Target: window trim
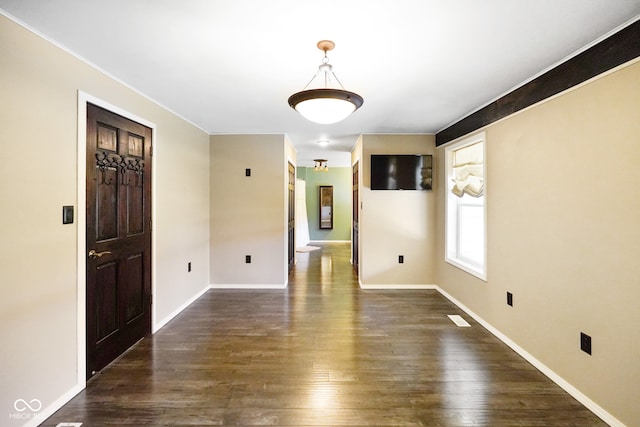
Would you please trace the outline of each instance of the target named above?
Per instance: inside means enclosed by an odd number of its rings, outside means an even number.
[[[484,190],[483,213],[483,232],[484,236],[483,261],[483,265],[479,267],[464,261],[463,259],[458,258],[456,253],[458,246],[459,232],[458,234],[459,223],[457,219],[458,211],[453,205],[458,203],[451,192],[453,173],[453,152],[465,147],[478,143],[482,143],[483,153],[483,176],[486,184],[486,135],[484,131],[451,143],[445,146],[445,262],[450,264],[486,282],[487,280],[487,192],[486,185]]]

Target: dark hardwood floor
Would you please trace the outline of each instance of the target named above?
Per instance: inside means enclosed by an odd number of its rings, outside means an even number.
[[[211,290],[153,336],[142,341],[90,381],[86,389],[41,425],[54,426],[61,422],[82,422],[84,426],[198,425],[287,426],[598,426],[606,424],[435,291],[361,291],[349,262],[349,243],[322,244],[322,250],[299,254],[287,290]],[[446,316],[460,313],[472,326],[459,329]]]

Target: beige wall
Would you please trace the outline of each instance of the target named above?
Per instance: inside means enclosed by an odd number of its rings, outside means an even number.
[[[487,127],[486,138],[488,236],[487,283],[481,281],[444,262],[444,192],[442,184],[438,186],[437,284],[603,408],[628,425],[637,425],[640,418],[640,335],[637,330],[640,320],[640,185],[640,63],[636,63]],[[592,336],[593,355],[589,356],[578,348],[580,331]],[[444,178],[444,147],[439,147],[436,168],[440,183]],[[514,307],[506,306],[506,291],[514,293]]]
[[[211,187],[210,210],[211,214],[210,255],[210,276],[212,287],[283,287],[287,284],[286,203],[287,159],[296,161],[290,158],[295,154],[284,135],[211,135]],[[251,255],[252,259],[250,264],[245,263],[245,255]],[[246,168],[251,168],[251,177],[245,177]]]
[[[435,140],[434,135],[380,135],[364,134],[361,139],[361,154],[355,156],[361,159],[359,169],[361,178],[360,197],[362,204],[360,219],[360,281],[364,287],[408,285],[407,286],[435,284],[435,210],[436,198],[435,191],[370,191],[370,159],[372,154],[434,154]],[[404,264],[398,264],[398,255],[404,255]],[[360,145],[356,144],[356,153]]]
[[[84,188],[84,183],[77,180],[78,90],[83,91],[155,124],[155,239],[156,257],[154,306],[156,322],[163,321],[208,285],[209,183],[209,138],[207,134],[4,17],[0,15],[0,145],[0,204],[0,341],[2,345],[0,376],[0,412],[3,425],[20,425],[27,421],[8,418],[16,399],[38,399],[43,403],[43,414],[85,381],[78,378],[78,306],[77,302],[78,282],[78,248],[78,223],[61,225],[62,205],[75,205],[76,219],[85,206],[78,206],[76,200],[78,188]],[[190,260],[194,270],[187,274],[186,264]]]

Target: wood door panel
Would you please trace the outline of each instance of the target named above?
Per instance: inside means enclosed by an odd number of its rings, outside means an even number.
[[[126,314],[127,312],[126,321],[128,323],[137,318],[144,313],[144,258],[142,252],[128,257],[126,269],[126,276],[124,281],[126,290]]]
[[[144,178],[138,173],[129,169],[126,176],[127,178],[127,184],[126,188],[127,194],[127,235],[131,236],[145,232],[144,231]]]
[[[95,343],[98,344],[119,329],[119,319],[117,315],[119,302],[118,288],[117,283],[118,270],[116,262],[110,262],[105,264],[98,266],[96,270],[96,283],[94,308],[96,306],[96,328]]]
[[[127,155],[142,158],[144,157],[144,137],[139,135],[129,134],[128,137],[128,144]]]
[[[96,170],[97,179],[96,186],[97,195],[96,200],[96,241],[103,241],[116,238],[118,234],[118,174],[116,169],[108,167],[101,168],[97,165]]]
[[[97,130],[97,146],[99,149],[114,152],[118,152],[117,133],[117,129],[106,125],[99,122]]]
[[[152,132],[149,128],[96,106],[87,104],[87,252],[92,250],[99,255],[88,256],[87,265],[87,379],[104,367],[151,331],[151,154]]]

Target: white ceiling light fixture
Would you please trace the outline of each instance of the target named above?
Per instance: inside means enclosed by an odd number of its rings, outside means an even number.
[[[317,43],[317,47],[325,53],[322,62],[313,78],[303,90],[290,96],[288,100],[289,105],[307,119],[313,122],[321,124],[333,124],[345,119],[363,105],[363,98],[356,93],[345,90],[333,71],[327,56],[327,52],[335,48],[335,43],[329,40],[323,40]],[[313,81],[320,77],[324,79],[324,88],[307,89]],[[330,84],[335,81],[341,88],[331,88]]]
[[[318,140],[317,143],[322,146],[325,146],[330,144],[330,141],[325,139],[321,139],[323,140]]]

